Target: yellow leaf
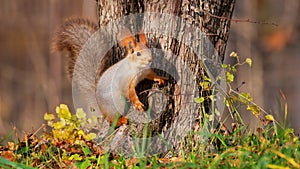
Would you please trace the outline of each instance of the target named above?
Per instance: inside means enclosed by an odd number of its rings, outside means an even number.
[[[79,119],[85,119],[86,118],[86,114],[83,110],[82,108],[78,108],[76,112],[76,117]]]
[[[251,101],[254,99],[252,98],[251,97],[249,93],[241,93],[237,96],[239,96],[240,100],[242,103],[246,103]]]
[[[273,122],[274,120],[274,119],[273,115],[269,115],[271,114],[265,116],[265,117],[267,121]]]
[[[65,110],[69,111],[68,106],[64,104],[60,104],[60,108],[63,109],[67,109]]]
[[[54,122],[53,127],[56,129],[60,129],[64,128],[66,124],[65,125],[65,121],[59,121],[55,123]]]
[[[67,159],[72,160],[73,160],[73,159],[77,161],[78,161],[82,160],[82,156],[81,158],[79,154],[73,154],[72,156]]]
[[[209,122],[213,121],[215,116],[213,115],[208,115],[208,121],[211,121]]]
[[[229,66],[226,64],[222,64],[222,68],[225,69]]]
[[[94,133],[90,133],[86,135],[85,139],[88,141],[92,140],[96,138],[96,134]]]
[[[260,108],[258,106],[254,105],[248,105],[247,108],[247,110],[251,111],[253,115],[254,114],[256,116],[260,114],[261,112]]]
[[[85,134],[83,130],[79,130],[78,133],[79,137],[80,136],[86,135]]]
[[[93,125],[96,125],[98,123],[98,119],[97,116],[93,115],[91,119],[91,122],[89,122]]]
[[[65,104],[61,104],[59,108],[58,106],[56,109],[56,113],[57,113],[59,118],[67,119],[70,120],[71,118],[72,117],[70,112],[68,108]]]
[[[203,98],[205,97],[199,97],[201,98],[196,98],[194,99],[196,103],[201,104],[199,103],[203,103],[205,99]]]
[[[207,81],[203,81],[205,82],[200,82],[199,85],[205,90],[209,90],[210,88],[211,83]]]
[[[293,158],[289,157],[288,157],[284,154],[278,151],[274,150],[272,151],[280,157],[285,159],[292,165],[296,168],[300,168],[300,166]]]
[[[267,167],[271,169],[289,169],[289,167],[286,167],[272,164],[267,164]]]
[[[55,119],[55,116],[53,114],[49,113],[45,113],[44,116],[44,120],[49,121],[51,121]]]
[[[234,80],[234,75],[232,73],[228,72],[227,73],[227,81],[229,82],[233,82]]]
[[[251,67],[252,67],[252,59],[250,58],[246,58],[245,62]]]

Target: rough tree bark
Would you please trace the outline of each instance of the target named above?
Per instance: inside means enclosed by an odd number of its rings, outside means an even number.
[[[99,26],[103,28],[107,23],[126,15],[131,14],[148,12],[165,13],[180,17],[186,22],[200,28],[202,32],[206,33],[217,52],[215,56],[219,56],[221,61],[223,61],[227,41],[229,33],[230,21],[234,8],[235,0],[174,0],[170,1],[164,0],[157,1],[151,0],[122,0],[118,1],[104,0],[97,0]],[[172,142],[172,145],[179,146],[179,140],[170,138],[181,136],[176,134],[180,130],[186,130],[183,128],[178,130],[182,124],[189,120],[189,114],[184,114],[191,110],[197,113],[192,115],[199,119],[188,125],[192,126],[194,131],[200,131],[200,124],[201,112],[196,109],[192,106],[184,106],[181,104],[183,97],[178,96],[187,89],[178,87],[173,77],[168,77],[171,79],[165,89],[169,95],[166,109],[159,118],[147,126],[147,133],[154,135],[158,133],[162,135],[166,136],[168,142]],[[186,45],[182,44],[177,40],[164,36],[159,39],[148,35],[148,47],[155,47],[159,46],[165,51],[171,51],[175,57],[183,62],[193,73],[196,77],[196,83],[202,80],[205,73],[195,55]],[[110,137],[110,143],[104,141],[108,135],[104,125],[99,134],[99,140],[102,144],[106,143],[109,149],[120,151],[117,147],[122,145],[122,153],[130,155],[134,143],[133,139],[128,139],[125,135],[132,135],[133,131],[138,136],[142,136],[144,128],[144,124],[135,124],[134,127],[130,126],[122,126],[115,131]],[[173,147],[163,146],[159,145],[163,140],[156,140],[150,145],[152,149],[160,149],[163,151]],[[137,90],[140,91],[149,88],[149,82],[142,82],[142,84],[137,86]],[[112,64],[120,59],[116,56],[112,57],[110,56],[107,63]],[[192,44],[195,48],[199,48],[202,44],[195,42],[191,38]],[[147,99],[143,95],[142,101],[147,105]],[[166,30],[171,29],[171,25],[164,25]],[[199,95],[204,94],[198,87]],[[170,129],[174,129],[173,132],[165,132]],[[178,28],[184,31],[184,27]],[[138,29],[138,26],[133,29]],[[183,79],[186,81],[189,79]]]

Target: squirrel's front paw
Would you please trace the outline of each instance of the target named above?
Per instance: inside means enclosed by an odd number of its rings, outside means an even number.
[[[144,110],[143,106],[144,108],[144,106],[139,100],[133,103],[134,107],[140,111],[141,112],[145,111]]]
[[[153,80],[157,82],[158,82],[158,83],[160,86],[164,84],[164,80],[162,79],[157,78]]]
[[[162,77],[156,77],[158,78],[154,78],[154,81],[159,82],[157,83],[161,86],[164,85],[164,80],[168,80],[168,78]]]

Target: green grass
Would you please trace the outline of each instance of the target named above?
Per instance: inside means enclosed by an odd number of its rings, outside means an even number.
[[[239,127],[230,132],[216,129],[214,133],[210,134],[209,142],[194,146],[189,146],[190,153],[186,153],[182,149],[181,154],[168,158],[162,158],[157,156],[144,158],[131,158],[127,159],[122,156],[105,152],[87,136],[91,134],[84,133],[79,124],[79,119],[72,115],[68,115],[63,117],[58,114],[59,117],[65,121],[65,125],[54,125],[60,121],[53,122],[54,118],[48,119],[52,128],[52,132],[45,132],[39,137],[33,134],[28,134],[20,141],[12,142],[8,142],[6,146],[4,145],[11,134],[1,140],[0,153],[1,154],[0,163],[0,168],[66,168],[70,166],[83,169],[88,168],[164,168],[280,168],[300,168],[299,161],[300,163],[299,137],[295,135],[293,128],[285,128],[281,126],[275,121],[267,121],[263,127],[258,128],[256,132],[251,133],[246,130],[246,126],[240,124]],[[56,112],[65,112],[65,116],[68,112],[65,106],[60,106]],[[206,152],[206,147],[210,145],[214,145],[214,152]],[[74,135],[71,137],[66,137],[61,135],[68,135]],[[63,118],[70,119],[67,123]],[[196,135],[202,133],[193,133]],[[194,136],[191,133],[189,137]]]
[[[142,157],[144,150],[142,145],[140,154],[141,158],[126,158],[118,154],[113,154],[105,151],[92,140],[97,136],[93,133],[87,133],[82,129],[86,126],[92,125],[96,120],[87,119],[84,112],[80,109],[74,114],[71,114],[67,106],[63,105],[58,106],[56,110],[56,114],[46,113],[44,117],[51,132],[45,130],[45,126],[41,127],[44,131],[42,135],[38,136],[33,133],[27,133],[23,139],[19,139],[14,142],[7,142],[13,134],[13,131],[3,138],[0,138],[0,168],[70,168],[70,167],[83,169],[90,168],[200,168],[270,168],[275,169],[300,168],[300,164],[299,137],[295,134],[293,129],[286,127],[286,121],[288,110],[286,99],[282,93],[282,97],[284,104],[282,112],[283,118],[280,123],[276,121],[274,117],[255,104],[249,93],[240,93],[230,88],[226,95],[226,107],[234,118],[233,129],[229,130],[222,125],[211,132],[206,133],[200,132],[190,133],[185,141],[187,142],[188,148],[182,143],[178,148],[180,153],[172,157],[166,158],[158,156],[146,157]],[[250,133],[240,116],[241,112],[252,113],[263,125]],[[241,64],[237,58],[238,63],[232,66],[228,65],[223,66],[227,73],[227,81],[229,86],[234,81],[235,66],[242,65],[245,63],[251,66],[252,61],[248,59]],[[208,141],[196,144],[191,140],[196,135],[205,135],[209,137]],[[195,101],[201,104],[212,97],[208,96],[204,98],[196,98]],[[210,79],[206,78],[203,84],[207,90],[210,90]],[[143,134],[147,137],[147,126]],[[210,115],[204,114],[204,118],[209,118]],[[204,119],[204,123],[211,121]],[[210,150],[208,147],[214,147]]]
[[[216,130],[211,134],[208,142],[200,146],[189,146],[191,152],[187,154],[182,150],[180,154],[170,158],[161,158],[157,156],[144,158],[131,158],[127,159],[119,155],[115,155],[105,152],[91,140],[87,136],[80,128],[80,126],[74,127],[74,124],[68,124],[58,129],[54,127],[51,133],[46,132],[39,137],[32,134],[27,134],[21,141],[9,142],[7,146],[0,146],[0,168],[66,168],[70,166],[84,169],[89,167],[94,168],[109,168],[113,167],[118,168],[209,168],[300,168],[299,161],[300,155],[299,146],[300,142],[299,137],[295,135],[293,129],[280,126],[273,121],[268,123],[262,128],[258,128],[256,132],[250,133],[246,130],[246,126],[240,125],[240,127],[235,129],[231,132],[222,130]],[[60,137],[58,134],[69,132],[73,134],[73,138]],[[205,152],[205,147],[214,144],[215,152]],[[1,144],[6,144],[6,139],[2,139]],[[73,119],[75,124],[77,119]],[[193,133],[197,135],[202,133]],[[191,133],[190,137],[194,136]]]

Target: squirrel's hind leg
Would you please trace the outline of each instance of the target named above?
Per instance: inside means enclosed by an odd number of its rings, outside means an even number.
[[[121,116],[118,120],[117,123],[117,127],[118,127],[124,124],[128,124],[128,121],[126,117],[125,116]]]

